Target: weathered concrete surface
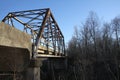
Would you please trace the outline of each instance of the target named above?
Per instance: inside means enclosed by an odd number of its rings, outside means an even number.
[[[32,61],[31,59],[30,64],[26,71],[26,80],[40,80],[40,67],[42,62],[40,61],[42,60],[36,59],[33,60]]]
[[[27,68],[30,62],[30,60],[29,55],[30,57],[29,52],[27,49],[22,48],[18,48],[5,46],[0,46],[0,71],[4,71],[2,72],[6,71],[4,72],[15,71],[20,72]]]
[[[30,60],[32,47],[31,40],[31,36],[12,27],[2,22],[0,24],[0,71],[21,71],[28,65]]]
[[[7,46],[15,47],[22,48],[26,48],[31,52],[32,49],[30,48],[32,47],[31,44],[31,36],[30,35],[20,31],[20,30],[15,29],[15,28],[8,25],[2,22],[0,24],[0,45]]]

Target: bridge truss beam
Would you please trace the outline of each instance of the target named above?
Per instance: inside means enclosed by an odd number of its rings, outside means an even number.
[[[30,10],[24,11],[12,12],[8,13],[8,14],[2,21],[12,26],[13,27],[18,28],[18,29],[23,31],[31,35],[31,41],[33,45],[32,47],[33,49],[32,53],[33,53],[32,57],[41,57],[39,56],[43,54],[46,55],[61,56],[65,56],[65,48],[64,37],[60,29],[51,12],[49,8],[45,8],[47,9],[42,9]],[[19,26],[21,27],[16,27]]]

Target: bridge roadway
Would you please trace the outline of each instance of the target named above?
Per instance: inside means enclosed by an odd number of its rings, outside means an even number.
[[[19,71],[22,71],[25,67],[25,66],[27,67],[32,55],[32,49],[31,36],[29,34],[22,32],[19,30],[15,29],[15,28],[8,25],[2,22],[0,22],[0,71],[12,71],[16,69]],[[52,55],[52,49],[49,49],[49,55],[48,53],[47,55],[43,53],[46,51],[46,48],[42,46],[39,46],[38,51],[39,54],[36,56],[39,58],[44,57],[42,58],[47,57],[62,57],[59,55]]]

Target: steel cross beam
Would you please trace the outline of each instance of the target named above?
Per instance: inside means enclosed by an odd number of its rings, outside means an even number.
[[[33,45],[33,52],[32,50],[33,55],[31,56],[35,57],[39,54],[43,53],[40,51],[43,49],[44,53],[44,54],[49,55],[47,54],[61,56],[65,56],[65,48],[64,37],[60,29],[51,12],[49,8],[45,8],[47,9],[42,9],[30,10],[24,11],[12,12],[8,13],[8,14],[2,21],[12,26],[13,27],[17,28],[24,31],[25,32],[31,35],[31,41]],[[19,27],[18,27],[16,26],[21,26]],[[24,27],[20,27],[22,26]],[[42,49],[40,48],[42,47]]]

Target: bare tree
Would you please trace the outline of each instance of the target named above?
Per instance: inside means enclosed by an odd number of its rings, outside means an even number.
[[[113,34],[114,32],[113,36],[115,36],[115,41],[114,46],[115,44],[114,49],[114,59],[116,64],[117,74],[117,79],[119,80],[120,79],[119,76],[119,58],[118,58],[120,50],[119,48],[120,48],[119,46],[120,42],[119,43],[120,39],[119,41],[120,35],[119,36],[120,32],[120,17],[115,17],[112,22]]]
[[[100,25],[100,23],[99,19],[96,14],[97,13],[91,12],[90,11],[89,15],[86,20],[84,24],[82,24],[82,28],[81,26],[79,30],[78,27],[75,27],[74,30],[74,34],[72,38],[69,42],[67,47],[69,60],[68,60],[70,64],[68,64],[70,68],[70,75],[72,74],[75,76],[70,76],[73,78],[77,80],[103,80],[101,79],[110,80],[119,80],[120,71],[119,67],[120,59],[119,60],[120,56],[120,35],[120,18],[118,17],[114,18],[111,23],[105,23]],[[101,26],[102,25],[104,26]]]

